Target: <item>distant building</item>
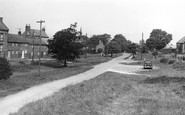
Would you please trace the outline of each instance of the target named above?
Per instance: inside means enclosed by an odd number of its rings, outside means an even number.
[[[31,29],[31,26],[30,25],[26,25],[25,28],[25,30],[22,35],[23,36],[27,39],[28,39],[29,46],[28,50],[27,57],[30,58],[34,55],[35,58],[36,56],[36,59],[39,55],[39,51],[40,35],[40,30],[35,29]],[[47,42],[49,38],[47,34],[46,33],[46,29],[44,28],[42,28],[41,35],[41,58],[46,56],[47,54],[48,49],[47,44],[48,44]],[[34,54],[33,52],[34,50]]]
[[[182,38],[176,43],[177,47],[177,52],[180,53],[185,53],[185,37]]]
[[[102,49],[103,52],[105,46],[104,45],[102,41],[100,40],[99,39],[99,44],[96,46],[95,51],[97,53],[99,49]]]
[[[28,41],[28,40],[24,38],[24,37],[17,34],[9,34],[7,35],[8,41],[7,40],[8,44],[8,49],[7,58],[11,59],[12,58],[25,58],[25,53],[27,53]]]
[[[166,54],[169,53],[175,53],[176,51],[176,46],[172,44],[168,44],[165,46],[166,47],[162,49],[162,52]]]
[[[25,30],[25,31],[22,35],[20,30],[18,33],[19,34],[14,34],[8,33],[9,30],[3,22],[2,18],[0,18],[0,56],[3,56],[9,59],[16,58],[21,58],[19,59],[28,58],[32,58],[34,53],[34,58],[38,58],[39,56],[40,33],[40,31],[35,29],[31,29],[30,25],[26,25]],[[47,54],[48,49],[47,46],[47,42],[46,42],[48,38],[49,38],[45,32],[45,28],[42,29],[41,38],[41,58],[46,56]],[[46,40],[43,40],[44,39]]]

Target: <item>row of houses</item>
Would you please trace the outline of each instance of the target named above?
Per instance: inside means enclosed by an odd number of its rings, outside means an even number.
[[[25,28],[25,30],[22,34],[20,30],[19,30],[17,34],[15,34],[9,33],[9,29],[8,28],[3,22],[3,18],[1,16],[0,19],[0,56],[3,56],[7,58],[7,59],[18,58],[24,59],[25,58],[38,58],[39,56],[40,33],[40,30],[35,29],[31,29],[31,27],[30,25],[26,25]],[[47,52],[48,50],[47,45],[47,41],[49,37],[48,36],[46,33],[46,31],[44,27],[41,32],[41,58],[47,56]]]

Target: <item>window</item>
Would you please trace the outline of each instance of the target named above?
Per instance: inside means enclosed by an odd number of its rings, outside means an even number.
[[[12,54],[14,54],[14,51],[12,51]]]
[[[12,43],[12,46],[14,46],[14,43]]]
[[[18,51],[16,51],[16,54],[18,54]]]
[[[27,53],[27,50],[25,50],[25,53]]]
[[[0,51],[3,51],[3,45],[0,45]]]
[[[0,35],[0,41],[3,41],[4,36],[2,32]]]

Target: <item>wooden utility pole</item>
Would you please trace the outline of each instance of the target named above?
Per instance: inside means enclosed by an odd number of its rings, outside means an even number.
[[[142,59],[142,55],[143,45],[144,39],[143,41],[143,36],[144,34],[142,32],[142,36],[141,45],[141,61]]]
[[[45,21],[41,20],[36,22],[39,23],[40,23],[40,36],[39,40],[40,38],[39,47],[39,64],[38,73],[40,77],[40,67],[41,53],[41,37],[42,27],[42,23],[45,23]]]
[[[34,62],[34,51],[35,53],[34,48],[35,43],[34,45],[35,33],[33,29],[32,40],[32,62]]]

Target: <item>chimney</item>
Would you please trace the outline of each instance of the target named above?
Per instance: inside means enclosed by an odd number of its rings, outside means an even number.
[[[21,35],[21,31],[19,29],[18,34],[19,35]]]
[[[29,27],[31,26],[26,24],[25,29],[26,32],[30,32],[31,27]]]
[[[3,22],[3,17],[0,17],[0,22]]]
[[[45,28],[44,26],[42,29],[42,30],[44,33],[46,29]]]

